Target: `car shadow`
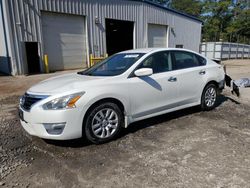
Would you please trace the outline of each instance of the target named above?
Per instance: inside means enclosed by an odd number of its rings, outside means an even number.
[[[52,145],[62,147],[79,148],[85,147],[93,144],[91,143],[86,139],[84,138],[77,138],[79,139],[65,140],[51,140],[43,139],[44,142],[50,145]]]
[[[124,137],[124,136],[129,134],[134,133],[142,129],[166,122],[182,117],[201,112],[201,110],[200,106],[196,106],[192,107],[176,111],[168,113],[154,117],[143,120],[130,124],[128,128],[123,131],[122,134],[119,135],[119,138]],[[241,103],[227,96],[221,95],[219,95],[215,108],[219,107],[221,105],[227,101],[230,101],[236,104],[241,104]]]
[[[151,86],[160,91],[162,91],[162,88],[160,84],[156,81],[150,77],[146,76],[147,77],[140,77],[140,79],[144,81]]]
[[[237,101],[232,98],[221,94],[221,95],[218,96],[218,101],[217,99],[216,107],[220,106],[222,104],[227,101],[228,101],[232,102],[236,104],[241,104],[241,103]]]
[[[127,129],[124,129],[122,133],[119,136],[119,138],[123,137],[129,134],[134,133],[140,130],[166,122],[170,121],[174,119],[179,119],[177,118],[188,116],[188,115],[197,113],[201,111],[199,106],[194,106],[196,107],[185,108],[187,109],[180,110],[173,112],[168,113],[154,117],[139,121],[133,123],[129,125]]]
[[[143,120],[130,124],[127,129],[123,129],[117,138],[118,139],[123,137],[129,134],[132,134],[140,130],[166,122],[170,121],[171,120],[197,113],[201,112],[200,106],[196,106],[188,108],[185,109],[172,112]],[[79,148],[88,146],[92,144],[84,138],[79,138],[81,139],[68,140],[64,141],[48,140],[43,140],[48,144],[49,144],[62,147],[66,147]],[[230,101],[236,104],[241,104],[241,103],[227,96],[221,95],[218,98],[216,105],[216,109],[218,107],[227,101]]]

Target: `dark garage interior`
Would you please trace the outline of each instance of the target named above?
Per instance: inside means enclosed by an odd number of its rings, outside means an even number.
[[[40,64],[38,52],[38,43],[36,42],[25,42],[26,55],[28,68],[28,73],[31,74],[39,73],[41,72],[40,69]]]
[[[130,21],[125,21],[110,19],[106,19],[106,38],[107,48],[107,52],[109,56],[115,53],[126,50],[133,49],[133,37],[134,23]]]

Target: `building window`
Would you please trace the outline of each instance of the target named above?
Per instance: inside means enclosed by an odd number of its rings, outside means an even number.
[[[177,43],[176,48],[183,48],[183,45],[182,44],[178,44]]]

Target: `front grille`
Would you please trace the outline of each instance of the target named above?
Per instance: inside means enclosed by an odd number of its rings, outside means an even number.
[[[29,111],[31,109],[32,105],[33,105],[39,101],[47,97],[48,96],[40,96],[32,95],[25,93],[23,97],[22,98],[21,107],[25,110]]]

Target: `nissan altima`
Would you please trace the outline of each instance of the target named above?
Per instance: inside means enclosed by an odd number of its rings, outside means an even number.
[[[167,48],[155,48],[151,49],[138,49],[121,52],[111,56],[88,69],[77,73],[66,74],[48,79],[37,84],[32,87],[20,98],[19,113],[21,123],[24,129],[31,135],[37,136],[46,139],[62,140],[73,139],[83,137],[96,144],[100,144],[109,141],[117,136],[122,128],[126,128],[133,122],[144,119],[193,106],[199,105],[202,110],[210,110],[215,107],[219,91],[224,88],[224,80],[225,74],[222,66],[207,58],[195,52],[183,49]]]

